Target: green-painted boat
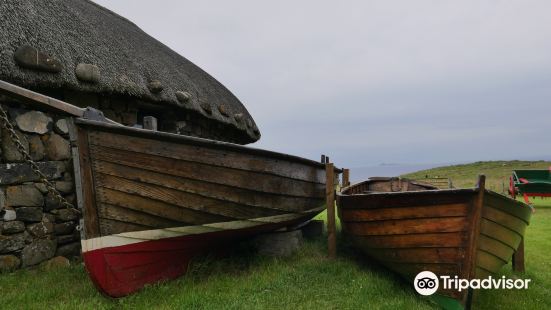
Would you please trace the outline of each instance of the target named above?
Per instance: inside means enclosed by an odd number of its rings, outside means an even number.
[[[478,188],[438,190],[431,186],[403,179],[393,178],[376,178],[344,188],[337,196],[338,212],[343,231],[355,246],[390,269],[398,273],[410,282],[414,281],[416,275],[422,271],[431,271],[438,276],[446,275],[463,279],[482,279],[495,274],[509,261],[522,242],[525,230],[531,218],[532,210],[530,206],[507,197],[484,189],[484,177],[481,177]],[[437,300],[447,308],[470,306],[471,294],[466,290],[443,289],[444,285],[440,280]]]

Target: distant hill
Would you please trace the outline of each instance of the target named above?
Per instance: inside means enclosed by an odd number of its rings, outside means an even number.
[[[420,180],[427,177],[443,177],[450,178],[455,187],[472,187],[476,184],[477,178],[479,174],[485,174],[487,178],[487,188],[500,192],[506,191],[508,187],[511,171],[517,169],[549,169],[551,166],[551,161],[518,161],[484,161],[465,164],[446,166],[423,170],[411,173],[400,175],[403,177]]]

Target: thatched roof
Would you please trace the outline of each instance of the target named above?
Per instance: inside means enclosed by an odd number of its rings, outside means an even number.
[[[0,2],[0,79],[28,88],[56,88],[107,94],[129,95],[138,99],[198,112],[205,117],[238,128],[243,140],[250,142],[257,141],[260,135],[254,121],[244,106],[230,91],[203,70],[144,32],[134,24],[122,17],[90,1],[82,0],[11,0]]]

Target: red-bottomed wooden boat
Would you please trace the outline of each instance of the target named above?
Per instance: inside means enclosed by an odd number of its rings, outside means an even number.
[[[92,279],[100,290],[113,297],[125,296],[148,283],[178,277],[184,273],[191,258],[198,254],[225,246],[229,241],[302,223],[309,220],[324,208],[325,186],[325,168],[323,164],[297,157],[221,142],[114,125],[104,122],[76,119],[75,124],[75,161],[80,163],[77,173],[83,211],[82,251],[85,264]]]
[[[483,188],[484,178],[481,177],[482,188],[453,189],[439,190],[430,185],[397,178],[376,178],[344,188],[337,196],[338,212],[343,231],[354,246],[411,282],[420,271],[430,271],[438,275],[458,276],[463,279],[481,279],[497,273],[511,258],[523,240],[524,232],[531,218],[532,208],[525,204]],[[461,291],[450,289],[445,290],[441,284],[438,292],[441,304],[448,308],[454,308],[455,299],[459,306],[469,306],[471,298],[468,290]]]

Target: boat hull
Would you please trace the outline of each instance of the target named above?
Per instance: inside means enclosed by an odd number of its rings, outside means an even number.
[[[242,221],[238,222],[213,224],[208,226],[182,227],[158,230],[133,232],[90,239],[82,241],[84,262],[91,279],[96,287],[103,293],[111,297],[123,297],[140,289],[148,284],[177,278],[185,274],[192,259],[205,253],[223,254],[231,249],[235,241],[264,232],[272,231],[280,227],[291,226],[299,224],[310,218],[311,213],[293,218],[271,219],[271,223],[265,223],[270,219],[257,219],[253,221]]]
[[[75,120],[74,139],[79,147],[73,149],[74,161],[81,163],[75,171],[79,204],[83,211],[82,240],[84,261],[91,278],[99,289],[108,296],[119,297],[131,293],[148,284],[177,277],[185,273],[189,261],[195,256],[209,251],[218,252],[232,241],[306,222],[323,210],[325,202],[325,166],[320,163],[288,155],[209,140],[130,128],[85,120]]]
[[[431,271],[438,275],[456,276],[466,279],[486,277],[496,273],[510,260],[513,253],[518,248],[531,215],[530,207],[504,196],[487,191],[482,194],[483,205],[480,212],[476,212],[477,200],[481,195],[478,189],[440,190],[426,190],[395,192],[370,192],[362,194],[349,187],[337,196],[338,211],[343,231],[355,247],[411,282],[420,271]],[[438,293],[460,301],[464,305],[467,298],[467,291],[443,290],[442,282]]]

